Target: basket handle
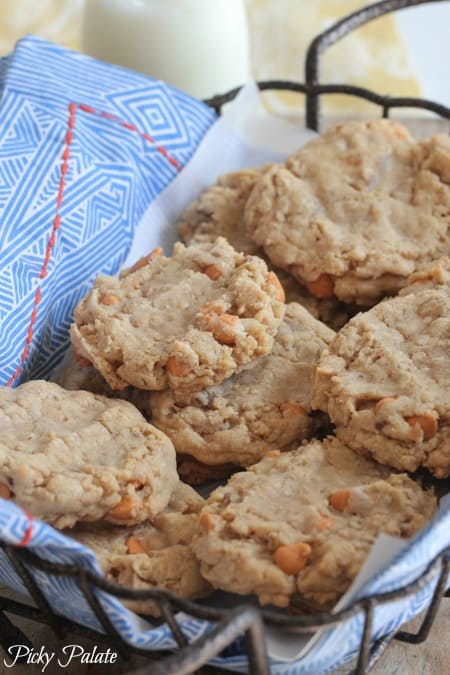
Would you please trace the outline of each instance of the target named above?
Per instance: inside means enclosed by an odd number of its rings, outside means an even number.
[[[374,19],[395,11],[431,2],[442,2],[446,0],[382,0],[351,13],[314,38],[307,51],[305,63],[305,81],[307,86],[306,101],[306,127],[317,131],[319,126],[320,106],[320,97],[315,88],[319,84],[320,58],[323,52],[351,32]]]

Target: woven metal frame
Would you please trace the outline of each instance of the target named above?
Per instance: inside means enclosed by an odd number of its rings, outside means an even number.
[[[31,645],[27,637],[11,623],[3,612],[8,612],[42,622],[50,626],[58,638],[62,639],[69,631],[97,642],[112,645],[122,658],[127,659],[134,653],[159,661],[152,664],[152,675],[181,675],[194,672],[215,656],[240,635],[245,634],[250,673],[269,675],[270,671],[264,642],[264,624],[280,627],[300,634],[314,632],[350,619],[360,612],[364,613],[364,627],[355,674],[361,675],[369,671],[392,638],[415,644],[424,641],[428,635],[442,599],[450,573],[450,547],[437,556],[419,577],[395,591],[369,596],[353,603],[346,609],[336,613],[311,614],[304,616],[290,616],[276,610],[249,605],[241,605],[233,609],[219,609],[182,599],[169,592],[161,590],[129,590],[91,572],[72,565],[60,564],[45,561],[26,549],[14,547],[0,542],[0,546],[23,582],[34,602],[32,606],[0,596],[0,645],[6,650],[13,644]],[[163,619],[168,625],[179,648],[175,654],[150,652],[133,648],[124,642],[110,621],[95,594],[95,588],[125,600],[151,600],[156,604]],[[372,644],[371,638],[374,612],[376,607],[416,593],[437,579],[433,596],[417,633],[398,632]],[[33,568],[51,575],[75,580],[83,596],[104,629],[104,633],[94,631],[55,614],[33,576]],[[214,630],[189,646],[175,615],[179,611],[216,624]]]
[[[219,609],[182,599],[164,590],[133,591],[109,582],[104,578],[72,565],[62,565],[45,561],[26,549],[14,547],[0,542],[2,548],[33,600],[34,606],[0,596],[0,645],[6,650],[14,644],[32,645],[28,639],[9,619],[4,612],[24,617],[49,625],[58,638],[62,639],[69,632],[91,639],[97,643],[111,645],[126,660],[133,654],[145,655],[152,662],[151,675],[182,675],[196,671],[224,649],[239,635],[245,635],[250,672],[259,675],[269,675],[270,671],[264,640],[264,625],[274,625],[301,633],[313,632],[348,620],[360,612],[364,613],[364,628],[355,672],[359,675],[368,672],[393,638],[406,642],[417,644],[425,640],[431,628],[445,590],[450,570],[450,546],[434,559],[422,575],[410,583],[395,591],[368,597],[335,614],[325,612],[300,616],[289,616],[273,610],[250,605],[241,605],[231,610]],[[343,84],[319,84],[320,55],[330,46],[358,27],[382,15],[407,7],[446,0],[384,0],[349,15],[315,38],[308,49],[305,66],[305,83],[277,80],[258,82],[259,90],[286,90],[306,94],[306,127],[315,130],[320,129],[320,97],[326,94],[344,94],[364,99],[379,105],[383,116],[387,117],[391,109],[404,107],[427,109],[450,122],[450,108],[424,99],[383,96],[365,88]],[[170,628],[179,648],[175,653],[145,651],[133,648],[124,642],[108,618],[96,596],[95,589],[100,589],[120,599],[154,601],[159,608],[162,618]],[[401,631],[375,642],[371,640],[374,610],[378,606],[415,593],[437,578],[437,583],[420,628],[416,634]],[[105,633],[94,631],[55,614],[33,576],[33,568],[52,575],[74,579]],[[194,617],[215,623],[214,630],[189,646],[175,615],[180,610]],[[240,87],[206,101],[219,115],[224,104],[234,99]],[[149,672],[147,667],[134,672],[139,675]],[[206,673],[212,669],[201,669]]]

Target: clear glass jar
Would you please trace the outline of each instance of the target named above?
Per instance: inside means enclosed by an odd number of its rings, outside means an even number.
[[[246,82],[250,75],[250,64],[247,20],[244,0],[86,0],[83,21],[82,41],[83,51],[99,59],[125,66],[163,80],[199,98],[206,98]]]

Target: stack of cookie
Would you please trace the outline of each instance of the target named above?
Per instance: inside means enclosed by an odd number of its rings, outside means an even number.
[[[57,402],[35,410],[20,446],[28,447],[34,425],[40,428],[31,450],[30,471],[10,470],[4,454],[2,483],[19,503],[61,528],[79,521],[98,521],[77,526],[71,533],[94,548],[108,577],[132,587],[164,586],[187,597],[200,597],[212,587],[242,594],[255,593],[262,603],[295,607],[301,598],[327,608],[349,587],[380,531],[409,538],[429,520],[436,507],[435,494],[406,473],[425,465],[438,479],[450,475],[450,385],[446,376],[450,343],[449,259],[450,249],[450,140],[443,135],[416,144],[401,124],[385,121],[340,124],[290,157],[285,163],[223,176],[188,208],[179,221],[180,242],[170,258],[157,249],[116,278],[101,276],[76,310],[71,335],[76,362],[59,374],[59,384],[30,383],[2,395],[10,402],[4,447],[11,450],[16,433],[7,430],[24,406],[19,397],[44,396]],[[206,503],[177,476],[193,485],[217,478],[225,484],[212,492]],[[71,471],[79,477],[76,500],[65,486],[63,498],[55,488]],[[138,611],[155,611],[148,603]]]
[[[159,249],[122,274],[120,279],[98,278],[92,291],[76,310],[71,339],[78,359],[93,365],[110,387],[133,399],[156,426],[170,437],[177,451],[180,476],[192,484],[228,475],[234,468],[252,465],[268,452],[293,449],[304,439],[312,437],[328,420],[325,415],[311,415],[311,389],[314,367],[321,352],[334,336],[333,331],[316,319],[300,304],[291,301],[286,307],[284,290],[275,274],[262,258],[237,252],[222,236],[211,241],[197,242],[187,247],[176,243],[172,258],[165,257]]]
[[[187,598],[206,596],[212,588],[200,574],[199,564],[192,551],[191,542],[204,501],[192,488],[180,482],[177,474],[174,448],[169,438],[149,423],[131,403],[84,391],[67,390],[54,383],[36,380],[15,388],[0,388],[0,496],[5,499],[12,499],[33,515],[61,529],[70,528],[69,534],[93,549],[102,568],[110,579],[134,588],[163,587]],[[158,610],[150,601],[137,606],[137,610],[153,614]]]
[[[205,240],[218,231],[255,253],[262,250],[269,263],[292,277],[288,289],[302,288],[296,300],[340,331],[318,357],[312,388],[312,407],[329,415],[337,437],[304,444],[297,450],[275,456],[274,451],[245,473],[234,475],[225,487],[214,490],[202,512],[200,532],[193,547],[201,562],[201,573],[216,587],[239,593],[256,593],[261,601],[285,606],[295,604],[299,596],[321,605],[333,602],[347,589],[380,531],[407,538],[425,524],[435,510],[435,499],[406,474],[392,473],[392,469],[413,472],[424,465],[439,479],[450,475],[450,444],[448,438],[450,407],[449,355],[450,351],[449,258],[450,248],[450,138],[443,135],[415,143],[403,125],[385,120],[366,123],[354,122],[338,125],[288,158],[287,162],[254,172],[225,176],[187,211],[180,226],[181,235],[190,241]],[[234,211],[225,204],[234,201]],[[342,322],[354,315],[342,328]]]

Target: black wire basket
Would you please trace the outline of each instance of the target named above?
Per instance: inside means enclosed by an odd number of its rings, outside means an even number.
[[[355,673],[367,673],[392,639],[418,644],[427,638],[442,598],[450,596],[445,590],[450,570],[450,547],[439,553],[419,577],[397,590],[363,598],[338,613],[317,613],[300,616],[284,615],[278,611],[246,604],[239,605],[232,609],[222,609],[181,599],[167,591],[159,590],[133,591],[114,584],[91,572],[72,565],[57,564],[41,559],[29,550],[12,546],[0,541],[0,546],[27,589],[34,606],[0,595],[0,644],[6,652],[10,646],[18,644],[32,646],[29,640],[9,619],[5,613],[21,616],[48,625],[58,638],[62,639],[69,632],[88,638],[99,644],[110,645],[126,660],[133,654],[141,654],[151,660],[151,668],[144,667],[134,673],[150,672],[154,675],[181,675],[194,672],[207,663],[240,636],[244,635],[250,673],[269,675],[270,669],[265,644],[265,625],[272,625],[302,633],[310,633],[346,621],[362,612],[364,623]],[[445,0],[384,0],[350,14],[316,37],[309,46],[306,58],[304,83],[276,80],[258,82],[259,90],[287,90],[304,94],[306,101],[306,127],[315,130],[320,129],[320,101],[323,94],[343,94],[367,100],[380,106],[382,115],[387,118],[391,110],[401,108],[417,108],[431,111],[443,119],[450,121],[450,109],[438,103],[418,98],[401,98],[381,95],[365,88],[343,84],[319,84],[320,55],[330,46],[358,27],[385,14],[407,7]],[[158,606],[162,620],[166,622],[178,646],[175,652],[152,652],[132,647],[123,640],[105,612],[95,593],[96,588],[124,600],[152,600]],[[438,579],[418,633],[399,632],[389,633],[379,640],[372,641],[372,629],[375,608],[400,598],[412,596]],[[73,579],[102,627],[103,632],[92,630],[56,614],[33,576],[32,570],[38,570],[50,575]],[[175,614],[181,611],[195,618],[215,623],[214,628],[203,637],[189,645]],[[224,104],[235,98],[240,87],[206,101],[219,115]]]

